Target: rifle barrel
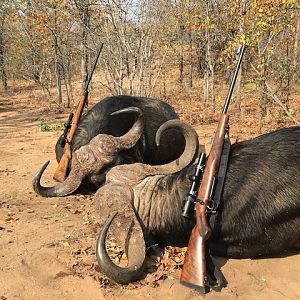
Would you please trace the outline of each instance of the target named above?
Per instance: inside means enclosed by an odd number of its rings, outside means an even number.
[[[93,63],[93,67],[89,76],[86,84],[85,90],[86,92],[88,88],[94,72],[97,64],[97,62],[101,53],[103,46],[103,42],[100,47],[97,51],[97,52],[94,64]]]
[[[238,52],[239,55],[238,59],[234,72],[227,96],[225,102],[222,114],[228,113],[227,112],[232,94],[233,92],[236,81],[239,71],[242,60],[246,46],[244,44],[239,47]]]

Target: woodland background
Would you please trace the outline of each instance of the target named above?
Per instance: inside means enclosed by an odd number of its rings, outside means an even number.
[[[236,50],[241,42],[248,45],[229,110],[232,141],[251,138],[278,128],[300,124],[299,60],[300,8],[299,0],[172,0],[107,0],[103,1],[79,0],[0,0],[0,180],[1,184],[0,215],[0,299],[127,299],[199,299],[199,294],[180,285],[179,278],[185,252],[184,248],[166,247],[163,258],[150,259],[147,263],[147,274],[145,278],[127,286],[115,284],[100,272],[96,262],[95,245],[100,226],[99,215],[93,207],[93,195],[75,195],[46,199],[36,195],[32,189],[32,177],[46,159],[52,160],[48,173],[44,175],[45,185],[53,185],[52,175],[56,168],[54,148],[69,111],[75,109],[80,99],[98,47],[104,45],[92,82],[89,97],[89,106],[109,95],[126,94],[160,98],[173,106],[180,116],[196,128],[201,143],[209,148],[226,95],[236,60]],[[220,260],[220,266],[229,284],[221,293],[211,292],[204,299],[300,299],[299,289],[300,257],[297,252],[274,258],[255,260]],[[118,260],[123,253],[118,246],[111,244],[110,250]]]
[[[268,122],[279,124],[299,124],[299,98],[297,87],[300,74],[299,61],[300,8],[298,0],[197,0],[105,0],[101,1],[89,0],[0,0],[0,76],[3,92],[8,92],[18,85],[27,86],[42,90],[51,107],[71,108],[77,105],[81,91],[84,87],[99,45],[104,42],[103,49],[92,86],[99,96],[122,94],[160,98],[172,104],[186,118],[192,123],[206,121],[220,111],[234,67],[238,45],[245,42],[248,46],[233,100],[233,108],[236,116],[246,124],[248,115],[255,112],[255,126],[261,133]],[[244,98],[251,99],[246,106]]]

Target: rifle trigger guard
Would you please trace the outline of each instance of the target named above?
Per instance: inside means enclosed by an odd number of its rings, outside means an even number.
[[[210,214],[213,210],[214,212],[214,205],[215,207],[214,203],[215,204],[213,200],[210,200],[208,205],[207,206],[207,212],[210,212]]]

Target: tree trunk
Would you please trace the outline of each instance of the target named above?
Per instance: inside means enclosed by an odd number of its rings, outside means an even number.
[[[260,93],[260,99],[259,106],[260,110],[259,121],[259,133],[262,133],[262,130],[264,125],[264,121],[266,114],[268,103],[268,99],[265,92],[266,90],[266,84],[265,79],[261,79],[259,83]]]
[[[69,109],[71,106],[72,101],[73,103],[73,97],[71,81],[70,65],[69,58],[66,57],[64,60],[64,58],[61,58],[62,68],[64,81],[67,95],[67,103],[66,105]],[[65,63],[65,59],[68,61],[69,62]]]
[[[267,59],[267,55],[265,50],[267,46],[270,39],[270,32],[265,32],[258,44],[258,48],[259,67],[260,65],[259,71],[258,82],[260,93],[259,107],[260,107],[259,129],[260,134],[261,133],[263,128],[264,122],[265,117],[267,113],[269,102],[269,100],[267,96],[267,89],[266,85],[267,75],[267,67],[268,63]]]
[[[205,47],[203,41],[200,40],[197,44],[198,44],[197,49],[198,47],[197,51],[198,55],[197,64],[198,76],[203,76],[205,71]]]
[[[189,79],[189,85],[192,89],[193,85],[193,44],[192,33],[192,29],[190,29],[189,32],[189,42],[190,62]]]
[[[56,78],[56,90],[57,94],[56,101],[60,106],[62,103],[62,95],[61,78],[60,69],[58,60],[58,56],[56,52],[57,50],[55,46],[55,53],[54,66],[54,70]]]
[[[285,94],[285,104],[287,108],[289,104],[290,92],[290,88],[292,75],[292,71],[290,66],[290,64],[291,66],[289,57],[290,53],[289,48],[289,43],[287,43],[286,46],[286,77],[284,90]]]
[[[82,53],[81,60],[81,68],[82,88],[83,93],[85,90],[88,78],[89,66],[89,57],[87,44],[88,34],[88,29],[90,25],[89,7],[88,4],[84,4],[82,10],[82,25],[81,46]]]
[[[299,48],[300,30],[300,8],[298,8],[296,12],[296,28],[293,51],[293,63],[292,61],[293,75],[292,79],[293,81],[296,74],[299,67],[297,69],[297,67],[299,63]]]
[[[0,75],[3,88],[5,92],[8,90],[7,76],[5,68],[4,51],[4,39],[3,35],[4,27],[4,16],[1,16],[0,38]]]
[[[183,50],[184,42],[184,25],[182,24],[180,24],[180,45],[179,62],[179,82],[182,87],[183,83],[183,79],[184,63],[184,48]]]
[[[241,86],[242,71],[243,69],[241,64],[240,69],[240,70],[238,75],[236,84],[234,100],[235,106],[238,110],[240,114],[241,112],[241,94],[240,96]],[[244,23],[244,19],[242,16],[246,14],[247,1],[243,1],[240,5],[240,16],[241,14],[239,30],[241,36],[244,35],[244,29],[245,25]],[[238,55],[237,53],[236,59],[238,60]],[[239,120],[241,119],[240,117]]]
[[[214,112],[215,110],[215,97],[214,88],[215,90],[214,83],[214,67],[212,55],[211,44],[211,39],[210,30],[208,29],[206,29],[206,44],[207,42],[206,53],[207,71],[206,71],[208,76],[207,80],[209,95],[208,93],[208,98],[210,98],[211,107]]]
[[[209,72],[208,68],[205,68],[204,72],[203,85],[204,104],[205,108],[208,104],[209,100]]]
[[[260,94],[259,106],[260,110],[259,121],[259,132],[262,133],[262,131],[264,124],[264,120],[267,112],[268,106],[267,88],[266,85],[266,65],[264,56],[260,57],[261,64],[260,62],[261,69],[259,73],[259,82],[258,82]],[[259,55],[261,53],[260,49],[259,51]]]
[[[58,42],[57,37],[57,25],[56,10],[54,13],[54,30],[52,31],[52,35],[54,51],[54,70],[56,78],[56,88],[57,94],[56,101],[60,106],[62,103],[62,93],[61,78],[61,74],[60,67],[61,69],[60,62],[60,58]]]

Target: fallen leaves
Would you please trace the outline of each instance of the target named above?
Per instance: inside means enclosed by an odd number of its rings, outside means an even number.
[[[59,248],[58,255],[68,260],[69,271],[65,274],[57,274],[56,278],[58,279],[69,274],[83,278],[89,276],[93,278],[101,287],[107,289],[119,287],[118,288],[132,290],[147,285],[155,288],[159,286],[161,282],[167,279],[171,280],[179,277],[184,259],[185,249],[173,247],[165,247],[162,257],[148,257],[146,263],[145,278],[126,285],[120,285],[113,282],[102,273],[98,266],[95,252],[96,240],[101,227],[98,214],[94,210],[92,196],[72,196],[64,202],[55,202],[51,204],[51,209],[45,215],[41,215],[41,218],[47,220],[58,217],[65,229],[65,233],[62,235],[62,239],[51,246]],[[106,243],[107,251],[113,261],[121,267],[126,267],[128,260],[126,253],[122,246],[109,234]],[[0,230],[2,230],[3,225],[9,223],[17,222],[18,219],[14,214],[0,221]],[[31,209],[29,208],[23,212],[28,214],[39,213],[37,208]],[[66,221],[66,211],[68,216]],[[1,204],[6,205],[6,203]]]
[[[171,247],[169,246],[164,249],[163,257],[150,257],[147,261],[147,271],[150,272],[146,277],[146,282],[154,287],[158,284],[158,281],[165,280],[166,278],[173,279],[180,276],[181,269],[183,264],[186,250],[186,248]]]

